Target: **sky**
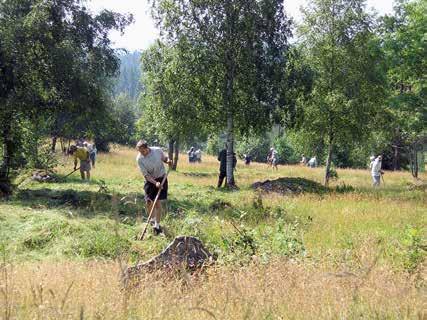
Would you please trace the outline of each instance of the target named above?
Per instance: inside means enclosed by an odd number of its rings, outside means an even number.
[[[143,50],[149,47],[158,36],[159,33],[150,14],[147,0],[87,0],[87,6],[95,13],[103,9],[107,9],[121,13],[133,13],[135,22],[126,28],[124,36],[117,32],[111,32],[111,38],[114,43],[114,47],[119,48],[124,48],[131,51],[138,50]],[[306,5],[310,1],[306,0],[297,0],[285,1],[285,11],[298,22],[301,18],[299,8]],[[367,0],[368,8],[373,8],[380,14],[392,13],[393,7],[393,0]]]

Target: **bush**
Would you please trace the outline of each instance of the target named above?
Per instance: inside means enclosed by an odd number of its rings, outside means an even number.
[[[266,158],[270,147],[270,143],[269,139],[265,136],[260,136],[251,135],[240,138],[236,145],[236,154],[242,159],[244,154],[249,154],[252,158],[253,161],[262,162],[266,162]]]
[[[75,236],[74,242],[72,246],[72,253],[73,253],[85,258],[92,257],[99,257],[114,258],[127,251],[130,249],[131,243],[127,236],[120,234],[118,230],[114,230],[114,227],[110,224],[100,223],[90,223],[83,228],[79,230],[79,234]]]
[[[225,140],[225,138],[218,135],[212,135],[208,137],[206,149],[207,154],[214,155],[212,156],[217,156],[221,149],[222,150],[224,148]]]
[[[294,164],[299,163],[299,162],[301,158],[301,154],[298,153],[293,146],[286,135],[282,135],[284,136],[278,137],[276,138],[274,142],[274,146],[278,152],[279,156],[279,163],[284,164]]]

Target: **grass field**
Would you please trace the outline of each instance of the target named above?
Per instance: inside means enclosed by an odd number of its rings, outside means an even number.
[[[329,193],[316,192],[293,195],[255,192],[249,185],[257,181],[282,177],[299,177],[321,182],[324,170],[295,166],[280,166],[278,171],[269,171],[265,164],[252,163],[248,168],[239,162],[236,173],[239,191],[216,190],[218,160],[206,156],[201,164],[189,164],[182,154],[177,172],[170,173],[168,213],[163,221],[168,236],[156,237],[150,234],[143,242],[135,241],[146,215],[143,204],[143,179],[136,167],[134,150],[120,148],[107,155],[100,155],[96,169],[92,170],[93,181],[89,184],[81,182],[77,173],[62,183],[38,183],[24,180],[12,199],[0,203],[0,242],[2,258],[0,282],[0,319],[197,319],[201,318],[232,319],[427,319],[426,212],[427,214],[426,187],[414,187],[414,182],[407,172],[385,173],[385,186],[373,190],[369,172],[362,170],[338,170],[339,179],[332,182]],[[193,274],[180,270],[173,274],[144,274],[139,290],[131,293],[120,289],[120,269],[158,254],[177,235],[193,235],[199,237],[218,258],[216,264],[203,273]],[[58,169],[59,174],[67,174],[72,168],[71,159],[63,158]],[[243,236],[251,241],[252,247],[242,240]],[[427,177],[424,173],[421,178],[425,183]]]

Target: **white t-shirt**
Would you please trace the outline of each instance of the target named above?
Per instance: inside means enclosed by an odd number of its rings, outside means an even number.
[[[382,161],[377,158],[377,159],[374,160],[371,167],[371,172],[372,176],[380,176],[381,167],[382,165]]]
[[[164,156],[163,149],[156,147],[150,147],[150,153],[144,157],[140,152],[136,159],[139,167],[141,171],[144,176],[150,176],[155,179],[163,177],[165,174],[165,168],[163,162]]]

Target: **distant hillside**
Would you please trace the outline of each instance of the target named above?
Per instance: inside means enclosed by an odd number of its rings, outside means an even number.
[[[125,92],[132,100],[136,100],[141,90],[140,78],[141,76],[140,66],[141,52],[135,51],[135,52],[122,55],[120,58],[121,61],[120,72],[116,85],[114,89],[114,95],[117,96]]]

